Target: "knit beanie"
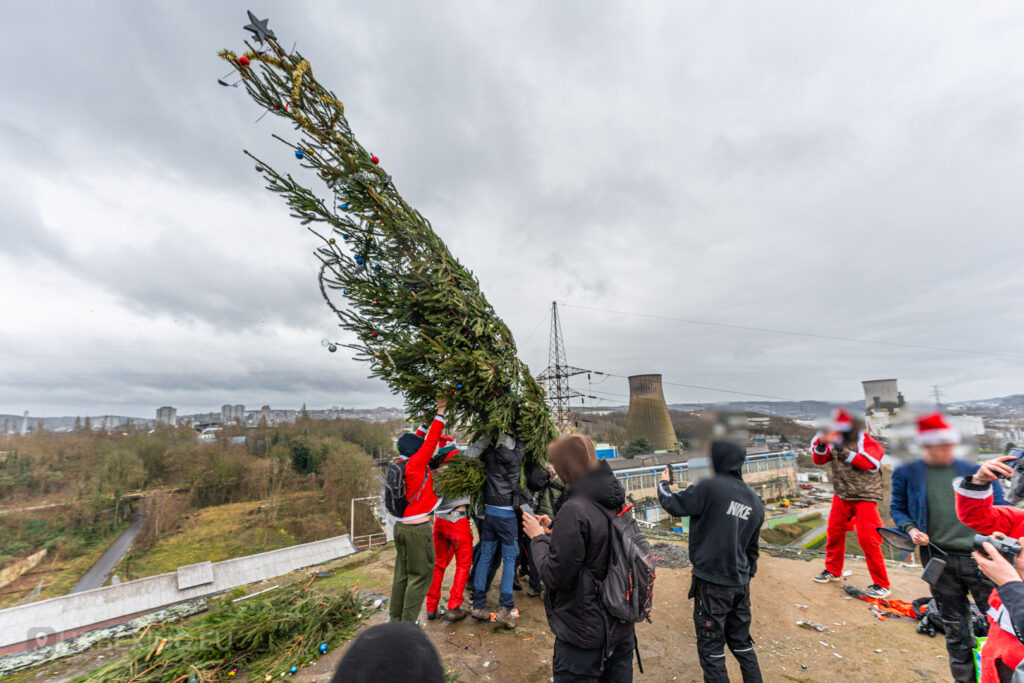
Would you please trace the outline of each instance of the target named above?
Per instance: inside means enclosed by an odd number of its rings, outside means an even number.
[[[332,683],[382,683],[386,681],[401,681],[429,683],[444,683],[445,675],[438,653],[428,638],[416,624],[409,622],[393,622],[369,627],[353,641],[341,661],[332,679]]]

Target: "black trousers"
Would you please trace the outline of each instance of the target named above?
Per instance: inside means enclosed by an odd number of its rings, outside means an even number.
[[[631,683],[633,679],[632,661],[635,644],[635,636],[631,636],[615,647],[608,658],[603,660],[604,648],[588,649],[579,648],[557,637],[554,645],[553,664],[553,683]]]
[[[951,673],[955,681],[966,683],[976,680],[975,676],[973,651],[975,640],[968,594],[972,596],[982,615],[988,612],[988,598],[994,586],[980,571],[971,555],[931,553],[927,547],[921,547],[922,562],[926,564],[933,556],[946,560],[947,566],[934,585],[930,586],[931,594],[935,600],[943,622]]]
[[[751,616],[749,584],[737,587],[723,586],[693,577],[689,597],[694,599],[694,618],[699,658],[706,683],[729,683],[725,661],[726,644],[739,663],[744,683],[761,683],[762,678],[750,633]]]
[[[520,551],[518,560],[520,567],[520,575],[525,575],[528,577],[529,587],[535,591],[539,591],[541,587],[541,582],[539,576],[539,572],[535,565],[533,556],[530,550],[530,540],[522,530],[520,520],[519,533],[519,545]]]

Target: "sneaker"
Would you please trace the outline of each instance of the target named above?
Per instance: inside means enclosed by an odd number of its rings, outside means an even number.
[[[471,612],[471,616],[478,620],[483,621],[490,621],[490,613],[484,608],[474,608]]]
[[[513,609],[502,606],[498,610],[494,618],[495,621],[505,626],[506,629],[515,629],[516,627],[513,616]]]
[[[888,597],[891,593],[890,589],[881,587],[876,584],[871,584],[867,589],[866,593],[869,597],[882,599]]]
[[[445,613],[443,619],[445,623],[453,623],[462,620],[471,613],[463,606],[461,605],[455,609],[447,610]]]
[[[823,583],[827,583],[831,581],[839,581],[840,577],[833,574],[826,570],[812,578],[816,582]]]
[[[428,620],[434,620],[438,617],[438,612],[439,611],[436,610],[432,611],[428,611],[426,614]]]

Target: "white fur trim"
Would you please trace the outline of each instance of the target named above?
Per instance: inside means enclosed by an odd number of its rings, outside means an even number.
[[[961,435],[955,428],[942,429],[928,430],[916,436],[916,441],[919,445],[926,446],[945,444],[959,444],[961,441]]]
[[[442,425],[446,424],[445,418],[444,417],[440,415],[436,415],[434,419],[442,423]]]
[[[953,480],[953,487],[955,492],[960,495],[971,498],[981,500],[993,497],[993,494],[991,485],[987,486],[984,490],[980,490],[970,489],[963,486],[964,477],[958,477]]]
[[[857,450],[850,453],[846,460],[847,463],[851,464],[855,457],[859,455],[866,459],[873,465],[872,469],[866,471],[874,472],[879,471],[881,463],[864,450],[865,433],[861,432],[858,437]]]
[[[1012,634],[1016,634],[1009,612],[1002,603],[998,608],[990,607],[986,615],[993,620],[1000,628],[1008,633]]]

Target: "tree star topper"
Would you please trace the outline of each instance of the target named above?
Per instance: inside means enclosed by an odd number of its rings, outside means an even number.
[[[244,29],[252,33],[259,44],[263,44],[264,40],[268,38],[276,40],[276,36],[272,30],[268,28],[269,18],[260,20],[250,11],[246,10],[251,23],[245,26]]]

